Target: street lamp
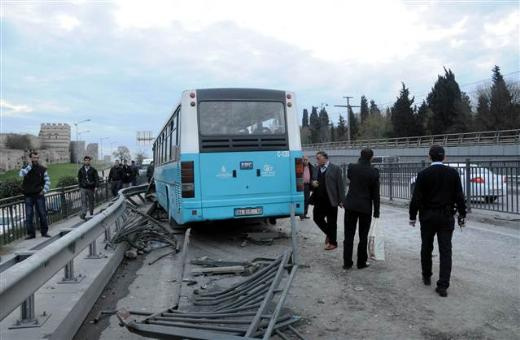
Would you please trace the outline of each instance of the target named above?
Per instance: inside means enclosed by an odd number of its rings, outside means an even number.
[[[77,122],[75,122],[73,123],[75,127],[76,131],[76,141],[77,143],[79,139],[78,135],[79,135],[78,129],[78,125],[82,123],[91,121],[91,119],[87,119]]]

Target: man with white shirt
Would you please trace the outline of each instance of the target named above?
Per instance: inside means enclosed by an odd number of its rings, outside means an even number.
[[[99,182],[99,178],[97,170],[90,165],[91,157],[86,155],[84,158],[84,165],[79,169],[78,174],[78,181],[80,189],[82,206],[81,205],[81,210],[80,219],[86,219],[87,209],[90,211],[90,215],[92,216],[94,211],[95,197],[95,191],[97,186]]]
[[[452,237],[455,223],[454,218],[455,210],[458,210],[458,223],[460,227],[464,227],[464,221],[466,214],[466,206],[459,174],[457,170],[444,165],[445,152],[441,146],[435,145],[430,148],[429,155],[432,161],[431,166],[419,172],[409,209],[410,220],[409,224],[415,228],[417,212],[419,212],[422,245],[421,250],[421,259],[423,283],[431,286],[432,266],[432,253],[434,245],[434,238],[436,234],[439,247],[440,268],[436,291],[441,297],[446,297],[449,285],[452,265]]]
[[[333,250],[337,248],[337,220],[338,206],[343,207],[344,194],[345,190],[343,182],[342,172],[339,167],[329,162],[327,152],[320,151],[316,155],[317,162],[316,179],[312,181],[313,191],[311,202],[314,204],[313,217],[314,221],[326,236],[325,243],[325,250]]]

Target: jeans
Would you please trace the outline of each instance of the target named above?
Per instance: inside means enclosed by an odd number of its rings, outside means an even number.
[[[113,180],[111,183],[111,190],[112,194],[114,197],[118,195],[118,192],[121,188],[121,181],[119,180]]]
[[[95,202],[95,189],[80,188],[82,206],[81,207],[81,215],[86,216],[88,210],[89,211],[92,216],[93,214]]]
[[[48,228],[47,213],[45,203],[45,195],[36,195],[32,196],[24,196],[26,215],[26,229],[28,235],[35,236],[35,231],[33,223],[34,215],[34,207],[36,207],[36,211],[40,222],[40,231],[42,235],[47,234]]]

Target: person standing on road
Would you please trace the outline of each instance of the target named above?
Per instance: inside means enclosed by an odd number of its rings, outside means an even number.
[[[409,224],[415,228],[417,212],[419,212],[419,216],[421,228],[421,259],[423,283],[431,286],[432,266],[432,254],[435,234],[437,235],[440,257],[440,271],[436,291],[441,297],[446,297],[450,282],[452,262],[452,238],[455,222],[454,218],[455,210],[458,210],[458,223],[462,230],[465,224],[466,208],[460,177],[457,170],[444,165],[445,151],[441,146],[435,145],[429,149],[429,156],[432,162],[431,166],[418,173],[409,211],[410,220]]]
[[[313,165],[309,162],[309,158],[307,156],[303,156],[303,162],[304,170],[303,174],[304,184],[304,215],[299,217],[303,220],[309,218],[307,215],[308,211],[309,201],[311,190],[311,183],[314,178],[315,180],[315,169]]]
[[[95,194],[96,188],[99,183],[99,178],[97,170],[94,167],[90,166],[91,158],[90,156],[84,156],[84,165],[79,169],[78,174],[78,181],[80,189],[81,196],[81,200],[82,204],[80,218],[82,219],[86,219],[87,209],[89,210],[92,217],[94,213],[95,198]]]
[[[131,171],[130,182],[131,180],[131,186],[136,186],[137,184],[137,179],[139,171],[139,170],[134,160],[132,160],[131,163],[130,167]]]
[[[154,161],[151,161],[147,168],[146,174],[148,181],[148,183],[150,183],[153,176],[154,170]]]
[[[35,206],[38,215],[40,223],[40,230],[42,237],[49,238],[48,227],[47,214],[45,202],[45,193],[49,191],[50,187],[50,178],[46,168],[39,164],[39,154],[35,151],[31,151],[29,155],[29,161],[19,172],[19,176],[23,178],[22,186],[24,197],[26,216],[26,227],[27,235],[26,239],[33,239],[37,236],[33,225],[34,211]]]
[[[111,184],[111,191],[114,197],[117,196],[118,192],[121,188],[122,184],[122,168],[120,164],[119,160],[115,160],[114,166],[111,168],[109,173],[108,180]]]
[[[128,164],[127,160],[125,159],[123,160],[122,173],[122,179],[121,177],[122,184],[122,188],[126,188],[129,187],[132,179],[132,169]]]
[[[349,164],[347,172],[347,177],[350,181],[348,192],[345,201],[345,214],[344,218],[345,236],[343,257],[344,261],[343,269],[351,269],[353,265],[352,257],[354,237],[356,232],[356,227],[359,219],[359,242],[357,252],[357,268],[362,269],[368,267],[367,261],[368,257],[367,250],[368,235],[371,223],[372,213],[374,218],[379,218],[380,210],[379,171],[370,165],[374,154],[371,149],[366,148],[361,151],[359,160],[357,164]]]
[[[329,162],[327,153],[320,151],[316,155],[318,166],[316,178],[312,183],[313,189],[313,197],[311,201],[314,205],[313,214],[314,221],[318,226],[326,235],[325,244],[325,250],[333,250],[337,248],[337,220],[338,206],[343,208],[344,191],[344,187],[341,169],[337,166]]]

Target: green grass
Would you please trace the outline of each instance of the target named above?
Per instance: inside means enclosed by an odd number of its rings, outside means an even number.
[[[76,177],[80,165],[67,163],[61,164],[52,164],[48,166],[48,173],[50,177],[51,181],[51,189],[55,188],[60,178],[67,176],[72,176]],[[18,178],[19,169],[16,169],[0,174],[0,182],[5,180],[14,178]],[[94,163],[93,166],[97,168],[100,173],[103,168],[107,168],[102,164],[98,164]]]

